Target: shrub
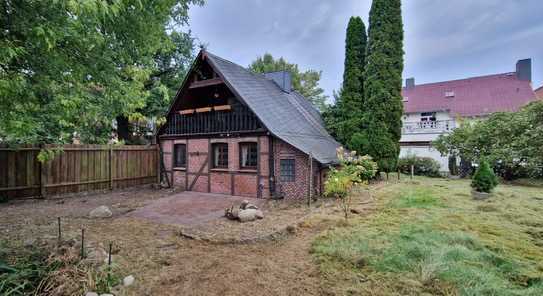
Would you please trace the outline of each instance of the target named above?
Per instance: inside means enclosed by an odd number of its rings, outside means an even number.
[[[401,172],[407,174],[411,174],[411,166],[414,165],[414,174],[417,175],[432,177],[441,177],[440,170],[440,164],[435,160],[431,158],[427,157],[420,157],[413,155],[409,155],[399,159],[398,165]]]
[[[482,161],[476,171],[472,179],[471,187],[473,187],[476,191],[481,192],[485,192],[489,193],[498,185],[498,181],[496,176],[486,161]]]
[[[356,151],[346,152],[341,146],[337,151],[338,158],[340,162],[340,166],[338,169],[331,167],[326,182],[325,180],[324,196],[331,197],[338,199],[341,203],[342,210],[344,211],[345,217],[347,220],[350,209],[351,197],[350,195],[352,187],[358,184],[367,184],[370,179],[374,177],[377,171],[377,165],[370,156],[357,156]]]

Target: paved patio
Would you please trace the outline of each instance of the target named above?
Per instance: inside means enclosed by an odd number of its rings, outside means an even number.
[[[159,223],[181,225],[196,225],[208,222],[223,216],[225,209],[233,205],[238,205],[244,200],[248,200],[252,203],[260,207],[266,200],[260,199],[236,196],[185,191],[171,196],[159,199],[129,214],[128,216],[147,219]]]

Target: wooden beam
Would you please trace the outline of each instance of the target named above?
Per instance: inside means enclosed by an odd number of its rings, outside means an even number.
[[[203,80],[197,81],[195,81],[190,84],[189,89],[200,88],[210,86],[223,84],[225,82],[220,78],[212,78],[210,79]]]

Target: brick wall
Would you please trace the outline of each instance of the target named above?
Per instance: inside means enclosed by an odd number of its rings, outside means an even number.
[[[186,190],[190,189],[194,191],[236,195],[242,196],[270,198],[269,155],[269,136],[255,136],[253,137],[220,138],[165,140],[161,140],[161,145],[164,155],[165,166],[173,186]],[[274,164],[274,172],[276,184],[276,190],[281,192],[286,199],[306,199],[309,191],[309,160],[307,155],[284,141],[274,138],[273,142]],[[240,168],[239,159],[239,146],[241,142],[257,142],[259,155],[257,170],[245,170]],[[210,148],[213,143],[228,143],[228,169],[212,169],[212,159],[209,153]],[[187,145],[187,168],[173,168],[173,145],[180,143]],[[281,182],[280,159],[295,159],[295,182]],[[317,161],[313,161],[313,194],[317,196],[321,194],[324,170],[322,170]],[[201,175],[196,176],[201,169]]]
[[[304,199],[308,197],[309,191],[309,156],[284,141],[274,138],[274,168],[276,180],[276,190],[280,191],[286,199]],[[295,163],[295,182],[285,182],[281,180],[280,163],[280,159],[294,159]],[[320,187],[321,187],[319,174],[321,170],[317,161],[313,160],[313,194],[320,195]]]
[[[171,181],[173,171],[173,186],[186,190],[190,189],[194,191],[237,195],[241,196],[270,198],[269,183],[269,171],[268,136],[255,136],[251,137],[221,138],[188,139],[170,140],[161,140],[161,144],[164,155],[165,166]],[[259,154],[257,168],[252,170],[241,169],[239,161],[239,142],[253,142],[257,143]],[[228,143],[228,168],[224,168],[216,169],[212,167],[212,158],[210,154],[210,150],[213,143]],[[180,143],[187,145],[187,168],[177,168],[173,167],[173,145]]]

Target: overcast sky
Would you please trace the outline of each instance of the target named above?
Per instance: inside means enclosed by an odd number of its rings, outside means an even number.
[[[417,84],[463,78],[482,75],[514,71],[516,60],[526,58],[532,58],[533,88],[543,85],[543,0],[403,0],[405,66],[403,78],[415,77]],[[290,62],[299,64],[301,69],[322,70],[321,86],[329,96],[341,86],[344,60],[345,29],[351,15],[361,16],[367,25],[371,0],[208,0],[204,7],[193,7],[190,12],[191,29],[200,42],[207,44],[209,51],[243,66],[248,66],[256,57],[268,52],[277,57],[282,56]]]

